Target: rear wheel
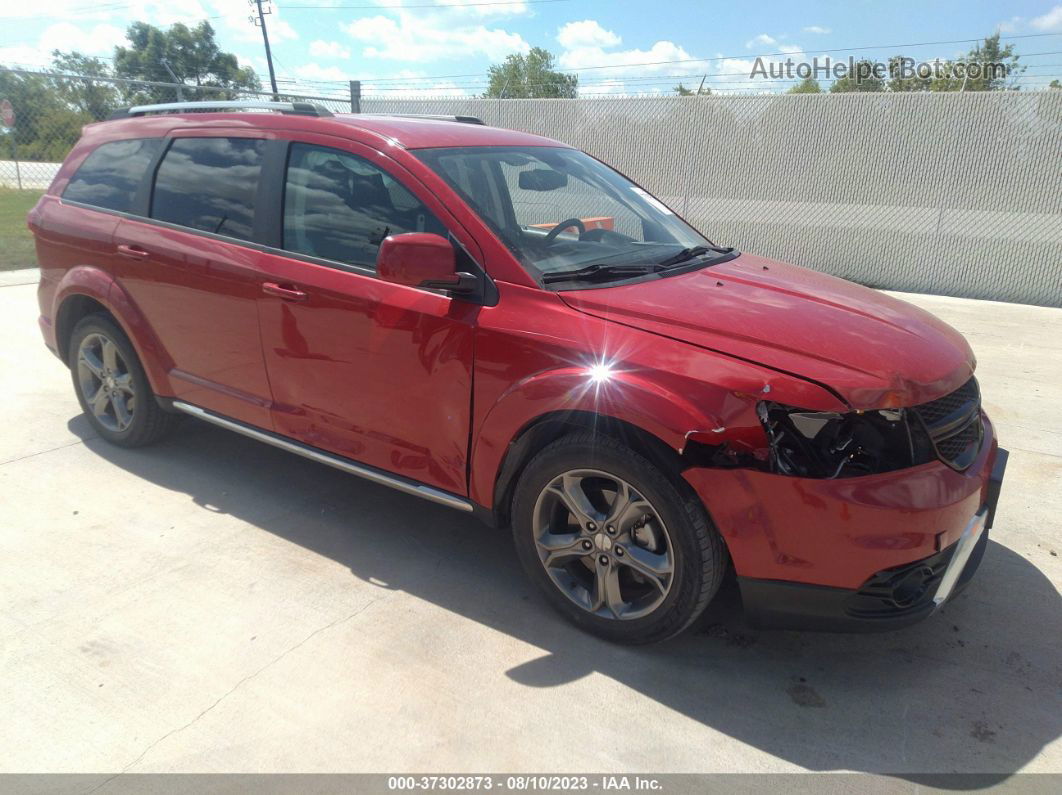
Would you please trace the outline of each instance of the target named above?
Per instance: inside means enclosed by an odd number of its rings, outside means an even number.
[[[718,589],[726,566],[726,550],[699,500],[639,453],[610,438],[577,433],[560,439],[545,448],[528,464],[518,484],[513,505],[513,532],[521,562],[555,607],[577,625],[611,640],[627,643],[646,643],[662,640],[681,632],[699,616]]]
[[[76,394],[86,416],[96,432],[109,442],[126,447],[138,447],[156,442],[169,430],[176,418],[164,412],[157,402],[135,351],[123,331],[108,316],[96,314],[85,317],[73,329],[69,349],[69,362]]]

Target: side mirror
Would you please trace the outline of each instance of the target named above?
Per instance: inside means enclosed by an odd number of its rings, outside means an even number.
[[[403,285],[465,292],[476,283],[476,276],[457,272],[455,251],[451,243],[440,235],[428,233],[407,233],[385,237],[379,248],[376,267],[378,276],[385,281]]]
[[[518,181],[519,187],[524,190],[545,192],[558,189],[567,185],[568,179],[566,174],[550,169],[533,169],[519,172]]]

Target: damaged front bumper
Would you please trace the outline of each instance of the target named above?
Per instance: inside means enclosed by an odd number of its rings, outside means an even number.
[[[921,620],[964,587],[978,566],[985,550],[1008,454],[998,447],[991,423],[982,415],[985,441],[972,465],[960,472],[938,461],[907,469],[847,479],[799,478],[746,469],[689,469],[684,475],[700,496],[725,540],[733,559],[747,616],[755,626],[846,631],[890,630]]]

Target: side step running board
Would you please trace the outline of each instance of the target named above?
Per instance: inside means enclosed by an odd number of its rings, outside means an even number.
[[[393,475],[382,471],[312,447],[213,413],[196,406],[179,401],[173,401],[171,405],[175,409],[202,420],[298,455],[405,493],[466,512],[473,512],[473,505],[469,500],[412,480]]]

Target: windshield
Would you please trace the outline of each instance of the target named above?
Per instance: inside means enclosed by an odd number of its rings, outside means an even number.
[[[619,266],[654,266],[691,250],[710,247],[711,243],[656,199],[607,166],[581,151],[568,148],[536,147],[467,147],[417,150],[413,152],[449,184],[487,222],[532,275],[550,284],[565,272],[596,266],[598,274],[615,275],[616,279],[629,278],[634,271]]]

